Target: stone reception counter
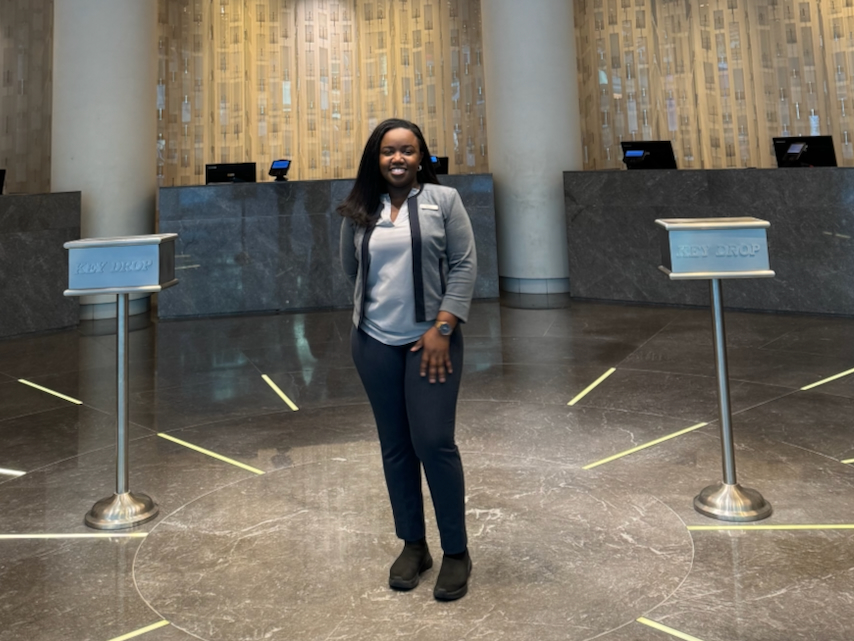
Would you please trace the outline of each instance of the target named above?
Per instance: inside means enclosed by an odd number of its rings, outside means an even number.
[[[750,310],[854,315],[854,168],[806,168],[802,169],[672,170],[565,172],[564,178],[571,295],[576,298],[649,303],[709,306],[709,288],[706,281],[672,282],[657,268],[661,264],[660,231],[654,221],[659,218],[752,216],[770,221],[768,235],[770,266],[777,276],[769,279],[727,281],[724,288],[724,301],[727,307]]]
[[[158,294],[158,316],[164,318],[346,307],[351,305],[352,290],[341,270],[339,258],[340,216],[333,210],[351,190],[352,180],[322,180],[316,181],[273,182],[164,188],[160,192],[160,233],[174,232],[180,235],[176,247],[176,275],[180,285]],[[498,298],[498,285],[492,175],[450,175],[440,177],[442,183],[458,189],[472,221],[478,252],[478,275],[474,298]]]
[[[65,193],[0,196],[0,281],[4,300],[0,307],[0,338],[76,326],[79,321],[79,304],[77,299],[66,298],[63,294],[68,285],[68,259],[63,243],[80,238],[81,195],[78,191]]]

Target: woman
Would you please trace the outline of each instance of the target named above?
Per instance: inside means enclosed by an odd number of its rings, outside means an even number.
[[[426,542],[421,477],[422,464],[433,500],[444,556],[433,594],[438,600],[454,600],[466,595],[472,565],[467,548],[463,468],[454,438],[456,405],[463,362],[463,341],[459,326],[468,317],[476,272],[476,254],[470,221],[456,190],[439,185],[424,137],[416,124],[393,118],[380,123],[367,141],[352,192],[337,209],[342,216],[341,255],[343,269],[354,285],[354,308],[351,347],[355,365],[370,401],[377,424],[386,482],[390,497],[397,536],[404,541],[403,550],[390,569],[389,584],[393,589],[410,590],[418,584],[420,575],[434,564]]]

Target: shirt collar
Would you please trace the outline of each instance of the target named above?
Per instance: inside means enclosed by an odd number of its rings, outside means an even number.
[[[380,196],[380,215],[376,225],[383,227],[390,227],[395,225],[391,220],[391,203],[389,193],[382,193]],[[400,209],[406,211],[408,217],[408,198]],[[418,189],[413,188],[410,192],[409,197],[416,195],[420,192]]]
[[[385,192],[380,195],[380,199],[382,204],[390,203],[390,198],[389,193]],[[409,198],[418,194],[421,190],[414,188],[412,188],[409,194]]]

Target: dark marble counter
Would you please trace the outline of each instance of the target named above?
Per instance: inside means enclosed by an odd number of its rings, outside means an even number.
[[[690,305],[709,305],[709,289],[706,281],[672,282],[657,268],[660,263],[659,229],[654,222],[655,218],[754,216],[771,222],[768,233],[771,268],[778,274],[774,279],[730,280],[723,287],[727,307],[754,310],[824,313],[854,315],[854,170],[849,168],[812,168],[808,169],[763,169],[696,171],[628,171],[568,172],[564,174],[571,295],[578,298]]]
[[[176,249],[176,273],[180,284],[158,295],[158,313],[161,318],[344,307],[351,305],[352,291],[341,270],[338,254],[340,218],[333,209],[351,190],[352,180],[330,180],[163,188],[160,192],[160,233],[173,232],[180,234]],[[458,190],[471,217],[476,238],[479,264],[475,295],[479,299],[498,297],[498,280],[492,175],[487,175],[441,176],[443,183]]]
[[[68,285],[68,262],[63,243],[80,238],[81,197],[79,192],[49,194],[0,196],[0,282],[4,300],[0,307],[0,338],[73,326],[79,322],[79,300],[64,297],[63,293]]]

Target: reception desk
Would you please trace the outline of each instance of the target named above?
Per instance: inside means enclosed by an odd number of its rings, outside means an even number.
[[[160,233],[179,233],[176,249],[176,275],[181,285],[158,294],[158,316],[165,318],[346,307],[352,304],[352,288],[342,273],[339,257],[340,217],[334,210],[350,191],[353,180],[273,182],[166,188],[160,190]],[[472,220],[477,245],[478,269],[475,298],[498,298],[498,284],[492,175],[441,176],[442,183],[457,189]]]
[[[749,310],[820,313],[854,315],[854,168],[810,168],[806,169],[673,170],[566,172],[564,178],[571,295],[576,298],[632,302],[708,306],[709,300],[708,284],[700,281],[672,282],[656,268],[661,264],[659,229],[654,222],[656,218],[752,216],[770,221],[768,233],[770,261],[777,278],[727,282],[725,300],[728,307]]]
[[[77,325],[79,321],[79,305],[77,300],[67,298],[62,294],[68,285],[68,262],[63,243],[80,238],[81,196],[79,192],[0,196],[0,278],[4,299],[0,307],[0,338],[35,332],[59,329]]]

